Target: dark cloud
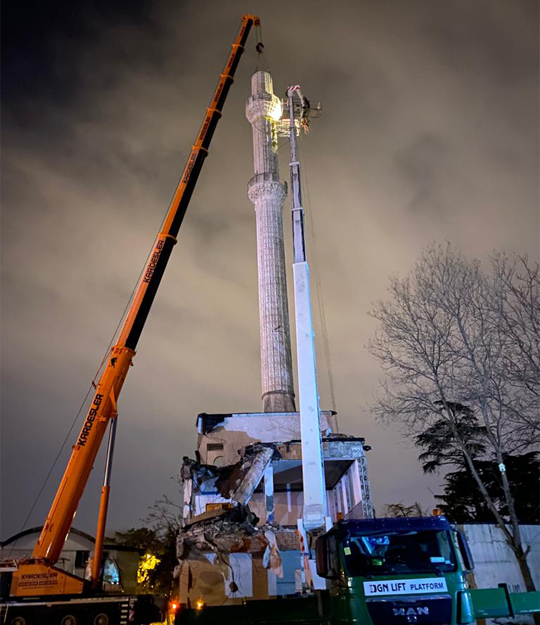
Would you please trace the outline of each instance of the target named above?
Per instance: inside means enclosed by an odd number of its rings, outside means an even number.
[[[441,173],[447,154],[447,147],[441,139],[433,134],[422,134],[409,145],[398,151],[395,157],[396,170],[405,178],[412,188],[413,196],[408,205],[412,209],[418,209],[425,208],[435,210],[441,210],[442,208],[438,193],[441,185],[437,175]]]
[[[309,253],[324,304],[337,406],[342,431],[365,436],[371,446],[370,469],[375,504],[418,499],[429,506],[441,480],[422,476],[414,451],[395,429],[382,430],[365,410],[382,375],[364,347],[375,326],[366,313],[373,301],[385,297],[388,275],[408,272],[422,247],[430,240],[450,240],[467,254],[485,258],[495,248],[506,247],[538,258],[538,5],[532,1],[457,0],[450,3],[415,0],[318,2],[211,1],[108,3],[45,3],[28,23],[24,3],[12,3],[3,19],[5,31],[2,169],[2,537],[18,531],[71,424],[125,306],[167,206],[242,13],[257,10],[262,16],[267,57],[279,95],[290,84],[299,82],[312,102],[321,101],[325,112],[301,142],[306,202],[314,228]],[[251,74],[257,65],[251,42],[240,67],[205,166],[122,395],[109,527],[134,526],[162,491],[173,492],[169,478],[195,446],[194,418],[198,412],[248,411],[260,408],[255,228],[253,209],[246,196],[246,184],[252,174],[251,130],[243,115]],[[95,468],[75,524],[93,532],[102,468]],[[66,461],[71,438],[28,524],[42,522]],[[317,333],[322,406],[330,407],[329,376],[318,318]],[[283,178],[287,176],[287,146],[280,149]],[[287,210],[284,227],[290,251]]]

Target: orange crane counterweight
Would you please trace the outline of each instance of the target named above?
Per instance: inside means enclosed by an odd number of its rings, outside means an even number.
[[[41,533],[30,559],[22,563],[12,577],[11,596],[54,595],[83,592],[84,581],[55,567],[57,562],[110,420],[117,417],[117,401],[135,352],[136,347],[168,261],[209,147],[231,84],[251,28],[260,23],[257,16],[247,14],[242,17],[241,26],[198,133],[161,230],[158,235],[148,260],[117,342],[112,348],[81,430],[73,448],[72,454]],[[100,558],[109,489],[107,483],[103,490],[93,575],[95,586],[100,572]]]

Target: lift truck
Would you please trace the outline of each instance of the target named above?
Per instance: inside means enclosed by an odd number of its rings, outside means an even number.
[[[465,536],[442,516],[425,518],[399,518],[338,521],[332,529],[318,537],[315,543],[317,574],[327,580],[327,589],[269,600],[254,600],[235,605],[208,607],[201,602],[195,608],[183,610],[176,615],[176,625],[221,625],[228,622],[237,625],[278,625],[287,623],[298,625],[400,625],[415,623],[422,625],[457,625],[475,623],[477,618],[511,617],[540,612],[540,593],[510,593],[505,585],[495,589],[470,589],[465,576],[473,570],[474,564]]]
[[[150,254],[116,344],[112,347],[102,374],[96,386],[91,405],[74,445],[71,456],[40,536],[29,559],[0,566],[4,592],[0,606],[0,622],[15,625],[116,625],[127,623],[147,623],[155,620],[148,605],[148,596],[127,597],[107,596],[100,588],[104,536],[110,488],[110,476],[117,418],[117,401],[134,356],[136,347],[164,272],[198,178],[248,37],[253,26],[259,26],[259,17],[247,13],[242,18],[240,28],[189,156],[167,214]],[[110,426],[104,481],[101,496],[91,582],[70,574],[56,566],[105,433]],[[256,48],[260,51],[263,44],[259,41]]]

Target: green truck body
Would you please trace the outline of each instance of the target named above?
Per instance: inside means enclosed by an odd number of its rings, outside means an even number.
[[[479,618],[501,617],[540,612],[540,593],[509,593],[506,587],[491,589],[470,589],[466,577],[474,567],[466,538],[443,517],[403,519],[377,519],[358,521],[340,521],[328,532],[316,540],[317,573],[327,580],[328,589],[307,594],[273,599],[246,601],[242,604],[214,607],[200,605],[196,608],[183,610],[176,615],[176,625],[237,625],[294,623],[304,625],[398,625],[414,623],[428,625],[453,625],[473,623]]]

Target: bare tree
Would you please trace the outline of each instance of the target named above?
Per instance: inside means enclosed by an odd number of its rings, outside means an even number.
[[[369,345],[370,350],[379,360],[387,375],[374,410],[382,420],[402,423],[405,434],[414,439],[442,419],[453,436],[453,449],[459,449],[488,506],[517,560],[527,589],[534,590],[535,586],[527,560],[531,546],[523,545],[513,497],[502,458],[532,445],[538,432],[533,376],[527,357],[536,358],[534,350],[539,345],[531,334],[537,322],[521,309],[529,297],[527,289],[518,279],[517,261],[500,254],[493,259],[493,274],[486,274],[478,261],[469,262],[449,245],[429,247],[422,255],[408,278],[390,280],[391,301],[377,303],[370,314],[380,322],[380,329]],[[459,425],[463,416],[459,406],[468,406],[479,419],[485,435],[485,458],[497,461],[508,519],[502,517],[475,467],[475,459],[483,459],[471,452],[471,446]],[[523,354],[513,369],[509,369],[510,352]],[[537,280],[538,270],[523,273],[523,280]],[[532,386],[529,396],[523,397],[524,384]],[[509,289],[510,282],[517,291]]]
[[[427,509],[423,509],[420,503],[416,501],[411,505],[408,506],[402,502],[391,504],[385,504],[384,509],[384,516],[394,518],[405,518],[426,516],[429,514]]]
[[[182,483],[179,475],[169,478],[174,481],[178,488],[178,499],[174,500],[165,494],[152,505],[149,508],[150,511],[148,515],[143,521],[145,525],[150,527],[160,535],[165,535],[169,532],[178,533],[182,527]]]
[[[527,258],[500,253],[492,258],[493,276],[489,284],[488,294],[490,299],[487,303],[492,309],[495,320],[499,323],[506,346],[502,363],[506,377],[515,389],[512,403],[507,406],[508,417],[512,420],[518,435],[524,442],[531,441],[537,442],[540,434],[540,266],[536,263],[530,267]]]

